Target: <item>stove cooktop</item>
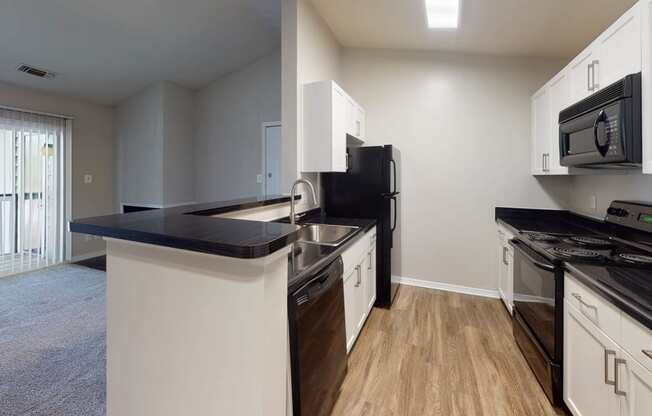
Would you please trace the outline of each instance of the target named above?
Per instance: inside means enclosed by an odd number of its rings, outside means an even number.
[[[533,232],[523,232],[524,240],[532,247],[538,251],[556,260],[577,262],[590,264],[612,266],[625,266],[652,269],[652,252],[647,252],[615,240],[608,236],[600,235],[591,235],[557,234]]]

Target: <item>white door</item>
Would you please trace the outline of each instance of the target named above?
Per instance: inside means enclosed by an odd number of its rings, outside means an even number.
[[[652,412],[652,373],[637,362],[628,354],[622,352],[621,359],[618,364],[619,377],[617,389],[621,402],[622,416],[649,416]]]
[[[571,88],[568,72],[564,71],[551,81],[549,86],[551,112],[550,127],[550,155],[548,159],[548,168],[551,174],[568,174],[568,168],[561,166],[560,161],[559,124],[559,115],[561,111],[571,105]]]
[[[603,88],[621,79],[627,75],[640,72],[642,59],[641,30],[641,17],[639,4],[638,3],[626,13],[601,35],[596,44],[597,55],[594,64],[597,89]]]
[[[282,164],[282,129],[280,123],[266,123],[264,126],[264,164],[265,168],[264,185],[264,193],[266,196],[282,194],[281,184]]]
[[[590,47],[582,52],[569,66],[571,89],[571,103],[575,103],[585,98],[593,93],[593,85],[594,83],[591,64],[595,57],[592,47]]]
[[[620,414],[620,405],[618,397],[614,394],[615,374],[615,361],[620,350],[616,344],[603,333],[569,302],[565,300],[564,305],[564,366],[563,370],[564,382],[564,400],[574,416],[612,416]]]
[[[547,169],[547,159],[550,152],[550,96],[547,86],[543,88],[532,97],[532,133],[533,139],[532,174],[544,174]]]

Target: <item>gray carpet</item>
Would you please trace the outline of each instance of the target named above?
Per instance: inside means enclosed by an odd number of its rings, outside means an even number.
[[[64,265],[9,278],[0,278],[0,416],[103,416],[105,412],[106,390],[105,370],[106,364],[106,326],[105,303],[106,276],[103,272],[75,265]]]

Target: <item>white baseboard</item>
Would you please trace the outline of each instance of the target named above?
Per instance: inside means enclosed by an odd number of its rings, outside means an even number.
[[[397,276],[392,276],[392,282],[404,285],[425,288],[445,291],[465,294],[491,298],[499,299],[500,295],[498,290],[491,290],[475,288],[438,282],[422,280]]]
[[[89,253],[84,254],[76,256],[73,256],[70,261],[70,263],[73,263],[86,260],[97,257],[106,255],[106,250],[101,250],[103,251],[100,251]]]

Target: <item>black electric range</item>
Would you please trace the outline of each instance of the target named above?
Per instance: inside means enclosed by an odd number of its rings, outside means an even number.
[[[562,405],[563,382],[562,378],[563,358],[563,317],[564,273],[568,271],[645,325],[652,328],[652,240],[652,205],[633,202],[613,201],[604,222],[581,220],[572,217],[549,219],[550,227],[545,226],[546,221],[535,220],[536,227],[527,227],[528,221],[521,222],[524,226],[510,243],[514,248],[514,312],[513,323],[515,339],[550,400],[556,405]]]

